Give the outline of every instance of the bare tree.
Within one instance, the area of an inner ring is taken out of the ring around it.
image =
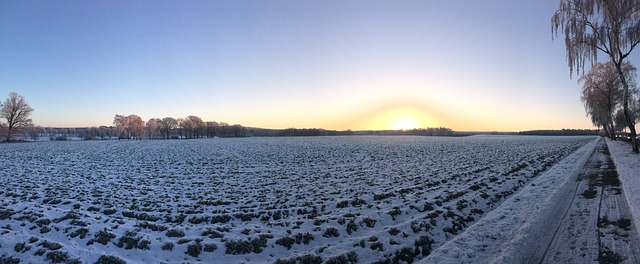
[[[146,128],[147,134],[149,139],[156,139],[158,138],[158,134],[159,128],[161,121],[159,118],[150,118],[146,123]]]
[[[168,138],[169,140],[171,130],[175,129],[178,125],[178,124],[177,120],[171,117],[166,117],[164,118],[163,118],[159,124],[160,124],[160,129],[165,135],[167,140]]]
[[[145,123],[140,116],[139,116],[132,114],[127,117],[129,120],[129,131],[130,131],[133,138],[134,139],[141,139],[144,137],[145,127]]]
[[[177,127],[179,131],[179,137],[180,139],[184,139],[183,134],[188,124],[186,123],[184,118],[178,118],[177,120],[176,118],[177,126]]]
[[[184,119],[184,126],[186,130],[186,136],[189,138],[195,138],[202,137],[204,133],[205,124],[201,118],[196,116],[190,115]]]
[[[628,84],[629,78],[623,73],[623,65],[632,51],[640,42],[640,0],[561,0],[559,10],[555,12],[551,19],[552,31],[553,36],[558,36],[558,28],[564,33],[568,64],[571,76],[575,68],[577,73],[584,70],[585,62],[593,63],[597,61],[597,56],[599,52],[606,54],[617,70],[623,89],[623,109],[627,125],[631,133],[633,152],[639,153],[635,127],[629,108],[629,100],[631,92]]]
[[[29,118],[34,109],[30,107],[30,106],[23,96],[19,95],[15,92],[9,93],[9,98],[3,103],[0,109],[0,117],[6,118],[7,122],[5,129],[5,140],[10,141],[14,135],[18,132],[23,128],[32,126],[32,119]]]
[[[212,121],[208,121],[207,123],[206,121],[206,134],[207,138],[212,138],[216,136],[218,132],[219,126],[220,125],[216,122]]]
[[[613,117],[615,111],[622,101],[623,97],[623,89],[616,70],[612,63],[595,63],[589,71],[578,80],[582,83],[582,94],[581,99],[585,107],[587,115],[591,117],[593,124],[599,127],[603,127],[606,133],[611,139],[615,139],[615,133]],[[629,63],[625,63],[623,67],[626,75],[631,76],[637,69]]]
[[[129,123],[129,119],[125,116],[116,114],[114,118],[113,124],[116,128],[117,134],[118,132],[118,137],[119,139],[124,138],[129,139],[130,137]]]
[[[119,134],[119,138],[134,139],[140,139],[144,136],[145,126],[145,122],[138,115],[133,114],[128,116],[119,115],[115,115],[113,123],[117,130]]]

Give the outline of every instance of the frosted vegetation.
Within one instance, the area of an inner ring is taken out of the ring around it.
[[[567,155],[593,139],[589,137],[482,136],[459,138],[350,136],[344,137],[206,139],[187,141],[127,141],[51,142],[32,144],[0,144],[0,222],[0,262],[80,261],[91,263],[98,261],[155,262],[210,261],[284,263],[357,260],[364,263],[420,260],[468,227]]]

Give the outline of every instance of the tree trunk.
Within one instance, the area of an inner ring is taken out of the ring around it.
[[[623,111],[626,123],[630,131],[631,142],[632,144],[632,149],[634,153],[639,153],[636,130],[635,129],[635,120],[632,120],[629,110],[629,87],[623,72],[621,68],[622,68],[622,63],[615,63],[616,67],[622,83],[624,91],[623,100]]]
[[[616,140],[615,131],[614,125],[612,121],[611,123],[610,121],[608,133],[611,140]]]

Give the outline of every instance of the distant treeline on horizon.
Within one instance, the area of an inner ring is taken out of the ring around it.
[[[592,135],[599,135],[600,130],[594,129],[563,129],[559,130],[538,130],[522,131],[517,134],[524,135],[535,135],[556,136],[569,136]]]
[[[571,136],[590,135],[598,135],[599,130],[583,129],[539,130],[535,130],[516,132],[494,132],[490,133],[482,132],[458,132],[445,127],[431,128],[422,128],[406,130],[362,130],[358,131],[348,130],[341,131],[316,128],[298,128],[276,129],[246,127],[239,125],[229,125],[225,123],[208,122],[210,126],[204,127],[202,133],[190,133],[178,127],[169,131],[169,139],[207,138],[224,137],[294,137],[319,136],[376,135],[388,136],[399,135],[428,136],[467,136],[479,134],[514,135]],[[29,133],[31,140],[41,140],[45,138],[52,141],[67,140],[72,138],[86,140],[129,139],[133,139],[125,136],[114,126],[108,126],[77,128],[62,128],[42,127],[38,126],[30,129]],[[148,137],[155,134],[148,134],[139,139],[167,139],[166,134],[159,138],[158,135]],[[187,138],[187,134],[192,134],[188,137]]]

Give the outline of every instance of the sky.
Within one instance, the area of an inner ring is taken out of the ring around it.
[[[32,118],[35,125],[59,127],[79,127],[111,125],[115,114],[136,114],[147,120],[151,118],[198,116],[204,120],[268,128],[320,128],[342,130],[396,129],[418,127],[447,127],[457,131],[519,131],[537,129],[593,128],[580,100],[580,86],[575,75],[570,79],[563,37],[552,41],[550,18],[559,6],[559,0],[531,1],[496,0],[480,1],[333,1],[190,1],[22,1],[0,0],[0,100],[13,91],[23,95],[34,109]]]

